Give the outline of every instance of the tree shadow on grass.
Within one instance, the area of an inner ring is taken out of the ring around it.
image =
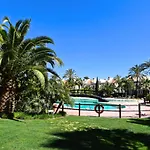
[[[127,122],[138,124],[149,126],[150,126],[150,118],[146,118],[144,119],[131,119]]]
[[[87,129],[83,131],[79,131],[65,132],[51,134],[57,138],[53,140],[53,141],[49,139],[46,143],[42,144],[42,147],[51,148],[57,148],[66,150],[101,150],[99,149],[106,150],[104,149],[109,150],[137,150],[140,148],[150,149],[150,135],[137,133],[134,133],[130,131],[126,130],[122,130],[118,129],[114,130],[96,129],[87,128]]]

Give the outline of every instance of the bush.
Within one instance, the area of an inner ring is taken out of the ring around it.
[[[64,111],[59,111],[58,115],[65,116],[66,116],[67,113]]]
[[[150,101],[150,95],[149,93],[146,97],[146,100]]]
[[[3,112],[1,113],[0,114],[0,118],[9,119],[13,119],[14,118],[14,114],[12,113],[7,113]]]
[[[15,114],[15,118],[18,119],[45,119],[52,118],[52,115],[44,114],[29,114],[22,112],[16,112]]]
[[[48,114],[50,115],[46,114],[30,114],[22,112],[15,112],[14,117],[14,118],[19,119],[24,119],[22,120],[26,119],[24,120],[29,119],[29,120],[32,119],[47,119],[55,117],[66,116],[67,113],[63,111],[59,111],[56,115]]]

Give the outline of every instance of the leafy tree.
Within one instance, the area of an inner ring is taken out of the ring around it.
[[[70,97],[70,92],[68,88],[66,87],[64,82],[61,82],[63,81],[59,78],[55,76],[53,76],[49,81],[47,92],[47,96],[49,96],[49,98],[48,98],[51,102],[52,103],[56,102],[57,101],[62,101],[67,104],[71,104],[72,106],[72,99]]]
[[[42,97],[42,95],[41,91],[43,90],[40,85],[40,84],[37,79],[36,77],[35,79],[35,77],[31,75],[27,80],[24,79],[20,81],[22,86],[20,88],[19,86],[18,92],[16,97],[17,101],[17,104],[15,109],[16,111],[20,111],[28,113],[39,113],[41,108],[39,108],[41,105],[42,101],[43,101],[41,97]],[[28,90],[25,90],[26,89]]]
[[[42,88],[45,88],[48,78],[47,72],[49,72],[58,76],[56,72],[55,73],[53,69],[56,64],[62,65],[62,61],[59,59],[54,51],[45,45],[49,43],[52,44],[54,43],[52,39],[48,37],[44,36],[42,36],[30,39],[26,39],[25,37],[29,29],[31,20],[25,19],[27,20],[20,20],[14,25],[11,23],[8,17],[4,17],[2,25],[1,23],[0,33],[2,41],[0,45],[1,54],[0,69],[1,86],[0,97],[0,113],[4,112],[9,115],[7,116],[13,117],[13,113],[15,108],[16,100],[16,94],[17,96],[19,86],[22,86],[20,81],[24,78],[28,79],[29,75],[35,76],[38,80],[40,83]],[[49,68],[46,66],[50,66]]]
[[[33,81],[30,84],[35,84],[31,86],[29,85],[28,86],[32,88],[26,92],[25,91],[23,96],[22,94],[22,98],[24,101],[21,100],[20,102],[19,108],[23,110],[20,111],[23,111],[27,113],[37,114],[41,113],[45,113],[48,111],[46,110],[52,109],[53,102],[54,103],[60,101],[64,102],[64,103],[72,105],[73,103],[73,101],[70,96],[70,92],[69,90],[62,81],[61,79],[55,76],[53,76],[49,79],[47,87],[44,90],[40,88],[39,90],[39,85]],[[31,92],[32,90],[32,94]]]

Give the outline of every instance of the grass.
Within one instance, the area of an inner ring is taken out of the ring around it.
[[[94,150],[104,149],[109,150],[146,150],[150,149],[150,119],[125,119],[107,118],[91,117],[87,117],[67,116],[69,117],[64,117],[45,119],[46,120],[41,119],[27,120],[14,120],[0,119],[0,150],[46,150],[50,149],[55,150]]]

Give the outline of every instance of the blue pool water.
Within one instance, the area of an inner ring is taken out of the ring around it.
[[[118,106],[114,106],[113,104],[109,104],[106,102],[100,102],[96,99],[92,98],[80,97],[72,97],[72,98],[74,101],[74,106],[72,107],[70,107],[70,105],[65,104],[64,107],[67,107],[75,109],[79,109],[79,102],[80,104],[80,109],[87,110],[94,110],[95,105],[98,104],[102,104],[104,106],[104,110],[114,110],[118,109]],[[125,106],[122,106],[122,108],[125,108]],[[87,105],[82,105],[85,104]]]

